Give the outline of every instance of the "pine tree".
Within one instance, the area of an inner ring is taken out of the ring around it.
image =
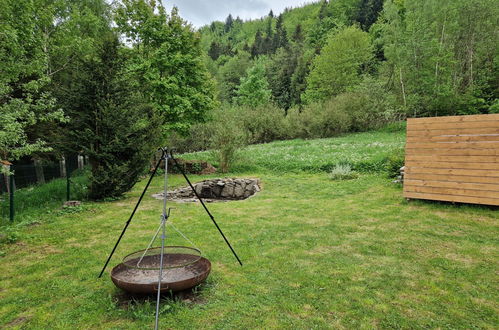
[[[253,44],[251,48],[251,54],[252,58],[254,58],[264,53],[264,40],[262,36],[262,32],[259,30],[258,29],[255,35],[255,39]]]
[[[231,14],[229,14],[225,21],[224,32],[226,33],[230,32],[233,27],[234,22],[233,18]]]
[[[293,103],[292,99],[291,80],[297,66],[298,57],[298,53],[297,49],[287,49],[282,46],[276,53],[270,65],[268,72],[269,81],[272,92],[272,98],[278,106],[286,111],[290,108]]]
[[[329,4],[327,0],[322,0],[321,5],[318,16],[319,20],[321,20],[327,17],[328,15],[328,4]]]
[[[304,40],[304,37],[302,28],[301,24],[297,24],[295,28],[294,32],[292,36],[292,39],[295,43],[302,44]]]
[[[287,48],[289,43],[286,30],[283,25],[283,16],[279,15],[277,19],[276,26],[276,32],[274,36],[274,51],[282,47]]]
[[[221,46],[218,42],[214,41],[213,41],[210,46],[209,51],[208,49],[208,54],[211,58],[214,61],[218,59],[222,52]]]
[[[378,18],[379,15],[383,8],[383,0],[361,0],[359,4],[359,9],[358,16],[356,20],[360,23],[361,26],[364,31],[368,31],[372,24],[374,24]]]
[[[95,57],[83,59],[79,66],[79,71],[74,73],[73,81],[66,91],[65,102],[69,105],[68,114],[73,120],[65,127],[65,145],[88,156],[91,166],[89,197],[95,199],[120,196],[135,184],[143,173],[153,152],[157,148],[162,135],[160,131],[162,120],[135,86],[135,77],[127,73],[125,56],[121,53],[118,37],[109,32],[102,40]]]

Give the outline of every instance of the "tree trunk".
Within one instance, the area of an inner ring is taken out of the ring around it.
[[[404,106],[407,106],[405,91],[405,89],[402,74],[402,68],[399,68],[399,75],[401,87],[402,94],[403,98]]]

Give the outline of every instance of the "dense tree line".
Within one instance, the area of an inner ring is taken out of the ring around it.
[[[325,137],[345,132],[371,129],[390,121],[412,116],[488,113],[499,112],[499,57],[498,26],[499,8],[494,0],[323,0],[276,14],[272,11],[262,19],[247,21],[229,15],[224,22],[214,22],[196,31],[180,17],[176,9],[169,14],[158,0],[120,0],[111,4],[104,0],[0,0],[0,159],[11,161],[27,156],[42,157],[48,154],[84,153],[89,156],[92,168],[90,194],[94,198],[120,195],[134,184],[143,172],[150,154],[165,141],[186,150],[213,148],[219,150],[222,168],[226,169],[237,147],[245,143],[267,142],[276,139]]]
[[[217,82],[220,101],[231,104],[241,104],[236,96],[239,85],[255,79],[252,66],[265,67],[265,76],[259,75],[259,79],[267,80],[258,84],[263,90],[254,94],[271,92],[270,101],[286,112],[293,107],[301,109],[315,102],[325,102],[367,83],[383,86],[392,113],[396,110],[398,116],[419,116],[498,112],[498,87],[499,43],[497,38],[499,10],[494,0],[341,0],[329,1],[323,0],[300,8],[288,9],[276,16],[273,12],[258,20],[242,22],[229,16],[225,22],[214,22],[209,26],[201,28],[203,46],[210,56],[205,60]]]
[[[67,0],[0,0],[0,125],[0,160],[14,161],[24,156],[44,157],[48,154],[82,153],[90,157],[91,169],[90,197],[98,199],[120,195],[131,187],[144,172],[154,150],[165,142],[166,137],[173,132],[187,132],[191,125],[205,120],[215,104],[213,84],[203,62],[199,35],[178,14],[176,8],[168,14],[160,2],[149,0],[122,0],[110,4],[104,0],[71,1]]]

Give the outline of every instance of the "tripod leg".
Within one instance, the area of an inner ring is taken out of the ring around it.
[[[117,241],[100,273],[98,277],[99,278],[101,278],[107,266],[115,251],[126,231],[141,202],[146,192],[160,165],[161,161],[164,157],[162,156],[156,165],[138,201],[123,229]]]
[[[210,212],[201,198],[197,193],[195,189],[182,168],[174,157],[172,152],[170,152],[170,156],[176,166],[182,174],[185,179],[194,193],[195,195],[201,203],[206,212],[216,227],[223,238],[225,242],[241,266],[243,266],[243,265],[240,259],[226,237]]]

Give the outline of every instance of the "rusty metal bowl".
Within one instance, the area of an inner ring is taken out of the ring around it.
[[[180,291],[189,289],[203,282],[208,276],[211,270],[211,264],[209,260],[197,254],[189,254],[182,251],[180,254],[178,249],[171,250],[165,249],[164,259],[165,265],[163,271],[161,286],[161,291],[170,292]],[[116,286],[128,292],[145,294],[157,292],[159,271],[159,254],[148,254],[143,257],[140,263],[140,268],[134,267],[130,267],[126,262],[131,265],[136,265],[135,258],[130,258],[132,255],[141,257],[143,251],[139,251],[124,258],[125,262],[120,264],[113,268],[111,275],[112,280]]]

